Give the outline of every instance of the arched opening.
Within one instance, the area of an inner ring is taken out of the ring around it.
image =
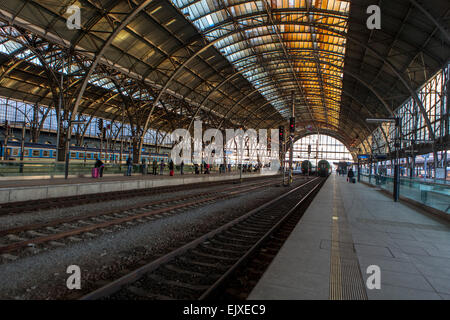
[[[353,162],[353,158],[347,147],[340,141],[332,136],[321,134],[311,134],[298,140],[294,143],[293,154],[293,163],[299,163],[305,160],[310,160],[313,166],[317,166],[317,163],[321,160],[327,160],[334,169],[333,164],[337,165],[338,162]],[[285,159],[289,159],[289,152],[287,152]]]

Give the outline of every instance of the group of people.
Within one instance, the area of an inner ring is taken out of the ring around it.
[[[94,167],[94,169],[98,170],[96,175],[93,174],[93,177],[103,177],[103,173],[105,166],[106,165],[102,162],[98,156],[97,158]],[[131,156],[127,158],[126,163],[127,167],[126,176],[131,176],[133,167],[133,162]]]
[[[154,175],[158,175],[158,168],[159,166],[159,175],[163,175],[166,164],[165,164],[164,160],[162,160],[160,162],[158,166],[158,161],[155,158],[152,163],[152,174]],[[174,174],[174,164],[172,160],[170,160],[168,164],[169,168],[169,173],[172,177]],[[182,162],[180,166],[180,173],[184,175],[184,162]],[[147,170],[146,166],[143,166],[143,174],[147,174]],[[145,160],[142,161],[146,161],[146,158]]]
[[[351,183],[355,175],[354,172],[352,168],[349,168],[347,172],[347,180],[350,184]],[[340,167],[336,170],[336,174],[340,176],[346,175],[345,174],[345,169],[341,167]]]
[[[159,162],[155,159],[151,162],[152,171],[152,175],[163,175],[166,164],[163,159]],[[210,174],[211,170],[211,165],[203,161],[200,165],[196,163],[194,166],[194,173],[197,174],[203,173],[204,174]],[[102,178],[105,165],[99,158],[97,158],[94,166],[98,171],[98,176]],[[126,163],[127,169],[125,175],[127,176],[131,176],[133,171],[133,161],[131,155],[127,158]],[[142,175],[148,174],[149,166],[148,160],[144,158],[141,163]],[[246,172],[258,171],[260,169],[260,165],[253,166],[251,165],[243,165],[243,171]],[[219,164],[219,173],[231,172],[231,164]],[[168,163],[169,172],[170,176],[173,176],[175,167],[174,163],[171,159]],[[180,165],[180,174],[184,176],[184,161],[182,161]],[[157,172],[159,167],[159,173]]]

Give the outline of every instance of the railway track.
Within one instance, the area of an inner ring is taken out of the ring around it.
[[[82,297],[83,300],[102,299],[130,299],[134,300],[161,299],[206,299],[217,294],[218,290],[223,287],[234,273],[245,264],[252,255],[297,211],[302,204],[311,201],[325,180],[321,177],[308,181],[282,195],[214,230],[171,252],[155,260],[95,291]]]
[[[276,179],[270,178],[263,181],[232,186],[224,189],[192,195],[179,196],[111,210],[99,211],[80,216],[63,218],[44,223],[31,224],[4,230],[0,230],[0,254],[3,260],[14,260],[21,256],[35,254],[52,247],[64,246],[68,243],[78,242],[86,238],[92,238],[99,235],[113,232],[118,229],[139,223],[147,222],[194,208],[212,203],[216,201],[230,198],[265,187],[280,184]]]
[[[81,204],[88,204],[123,199],[154,195],[169,192],[173,192],[202,188],[212,186],[218,186],[232,183],[236,183],[239,179],[234,180],[230,180],[211,182],[196,183],[184,185],[161,187],[142,189],[127,190],[123,191],[99,193],[76,196],[62,197],[36,200],[24,201],[0,204],[0,216],[18,213],[22,213],[57,208],[63,208],[77,206]],[[253,177],[251,178],[246,178],[246,181],[253,181],[264,178],[260,177]]]

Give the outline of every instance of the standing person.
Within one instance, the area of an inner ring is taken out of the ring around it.
[[[130,155],[127,159],[126,163],[127,165],[127,176],[131,176],[132,170],[132,165],[133,165],[131,156]]]
[[[198,164],[196,162],[194,165],[195,174],[199,174],[200,173]]]
[[[98,156],[94,167],[98,169],[99,177],[102,177],[103,176],[103,172],[104,164],[100,159]]]
[[[349,182],[351,183],[354,176],[354,173],[352,168],[350,168],[348,172],[348,182]]]
[[[160,163],[160,175],[163,175],[164,168],[165,164],[164,165],[164,160],[162,159]]]
[[[174,164],[172,160],[170,160],[169,165],[170,176],[174,176]]]
[[[184,161],[182,161],[180,165],[180,172],[182,176],[184,173]]]
[[[142,173],[143,175],[147,174],[147,160],[148,159],[144,158],[142,160]]]
[[[157,161],[155,158],[153,161],[153,175],[157,175],[157,168],[158,166]]]

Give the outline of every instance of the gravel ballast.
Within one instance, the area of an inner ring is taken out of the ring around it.
[[[127,226],[93,238],[43,252],[39,254],[0,265],[0,299],[70,299],[77,298],[102,285],[111,280],[119,277],[125,273],[138,267],[144,262],[150,261],[246,212],[255,207],[285,192],[286,188],[275,186],[267,186],[238,196],[150,221]],[[45,221],[60,217],[71,215],[85,214],[89,210],[101,210],[111,208],[116,208],[118,204],[122,206],[166,198],[168,196],[160,194],[150,197],[145,197],[99,203],[64,209],[43,211],[41,218],[33,217]],[[77,265],[81,268],[82,290],[67,290],[66,285],[66,279],[70,276],[66,272],[68,265]],[[228,187],[233,185],[228,184],[223,186],[217,186],[173,193],[171,196],[194,194]],[[12,226],[24,221],[31,222],[17,216],[15,221],[10,221]],[[10,219],[15,220],[12,215]]]

